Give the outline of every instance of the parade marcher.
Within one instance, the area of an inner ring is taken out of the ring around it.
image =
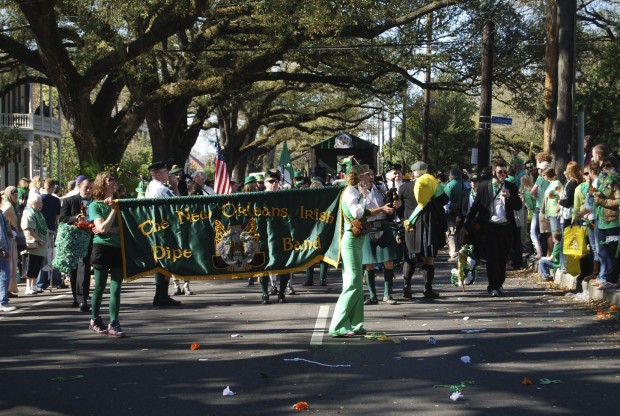
[[[267,276],[261,276],[259,280],[260,282],[262,293],[262,304],[270,304],[269,298],[269,294],[278,295],[278,303],[286,303],[285,295],[290,278],[290,273],[277,275],[279,274],[271,273]],[[280,183],[281,177],[278,171],[273,170],[268,172],[264,180],[265,192],[277,191],[280,187]],[[275,285],[279,277],[279,290]],[[271,284],[271,289],[268,288]]]
[[[69,225],[79,221],[89,222],[88,213],[88,206],[92,200],[92,180],[89,178],[84,178],[80,182],[78,193],[72,196],[63,198],[60,213],[59,221]],[[73,302],[72,307],[79,307],[81,312],[87,312],[91,309],[88,304],[88,300],[90,292],[91,271],[90,258],[92,247],[92,236],[86,256],[79,260],[77,267],[71,270],[70,275],[70,279],[73,298]]]
[[[187,187],[183,188],[182,185],[185,181],[182,179],[183,173],[182,169],[178,167],[173,167],[169,172],[168,186],[175,196],[188,196]],[[174,290],[173,295],[194,295],[194,292],[190,288],[190,280],[183,280],[183,286],[179,285],[179,280],[173,275],[171,278],[174,286]],[[184,191],[184,194],[180,193]]]
[[[117,184],[116,178],[109,172],[99,172],[94,182],[93,201],[89,206],[89,216],[95,226],[91,259],[91,263],[94,270],[95,285],[92,300],[92,312],[89,327],[94,332],[120,338],[125,336],[118,319],[121,300],[121,288],[123,279],[121,243],[119,234],[120,230],[114,207],[114,200],[116,196]],[[107,282],[108,274],[110,274],[109,325],[106,327],[99,313]]]
[[[426,205],[423,212],[416,221],[413,231],[405,229],[405,241],[406,245],[405,260],[403,267],[403,276],[404,280],[403,293],[404,298],[412,298],[411,282],[418,261],[422,262],[422,275],[425,286],[423,293],[424,299],[435,299],[440,295],[432,287],[435,272],[434,259],[441,248],[445,246],[446,242],[447,221],[444,208],[448,201],[448,196],[443,192],[432,198]],[[402,219],[409,218],[418,205],[417,201],[414,195],[415,182],[428,171],[428,166],[425,162],[417,161],[412,166],[414,181],[404,183],[399,189],[398,195],[402,204],[398,214]]]
[[[382,301],[391,305],[397,304],[392,295],[394,275],[394,261],[399,258],[398,247],[390,219],[385,212],[379,211],[376,215],[366,217],[372,228],[363,245],[363,256],[364,274],[369,294],[369,298],[365,300],[365,305],[373,305],[378,304],[375,285],[376,273],[375,264],[382,263],[384,267],[384,292]],[[370,210],[381,208],[387,201],[384,193],[380,191],[374,183],[374,172],[370,166],[370,174],[366,176],[366,208]],[[400,207],[400,201],[396,199],[387,203],[395,210]]]
[[[494,161],[493,166],[494,179],[482,182],[479,186],[476,198],[465,220],[461,234],[461,242],[465,240],[468,234],[481,232],[485,259],[487,260],[488,292],[492,297],[497,297],[504,293],[503,285],[506,277],[506,262],[513,240],[513,235],[516,230],[514,211],[521,209],[522,205],[517,186],[506,180],[508,168],[505,161]],[[477,226],[482,229],[479,232]]]
[[[364,241],[367,235],[354,235],[352,230],[353,226],[352,222],[381,212],[391,215],[395,210],[387,205],[369,210],[366,206],[366,198],[368,190],[364,183],[369,172],[368,165],[354,165],[347,174],[347,186],[342,193],[341,202],[342,215],[346,217],[343,222],[344,226],[341,242],[341,254],[343,265],[342,277],[343,281],[342,292],[337,301],[329,328],[329,335],[335,337],[353,337],[357,335],[363,335],[367,333],[364,327],[364,301],[362,253]]]
[[[168,181],[170,176],[165,162],[159,161],[151,164],[148,168],[152,178],[147,188],[145,195],[146,198],[170,198],[176,196],[164,183]],[[168,293],[170,281],[170,277],[164,275],[155,271],[154,277],[156,288],[155,295],[153,301],[153,306],[176,306],[181,305],[181,302],[171,298]]]

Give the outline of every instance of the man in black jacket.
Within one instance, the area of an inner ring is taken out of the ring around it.
[[[461,234],[461,243],[465,240],[468,234],[475,233],[482,233],[482,241],[484,257],[487,261],[488,293],[494,298],[504,293],[503,284],[506,277],[506,261],[511,248],[516,227],[514,212],[523,206],[516,185],[506,180],[508,171],[506,161],[494,161],[493,166],[493,178],[480,183],[476,197],[466,218]]]
[[[92,179],[86,178],[80,182],[78,194],[63,199],[60,211],[59,221],[64,223],[71,224],[77,221],[88,221],[88,206],[92,200]],[[71,287],[74,301],[71,307],[79,307],[82,312],[88,312],[90,308],[87,301],[89,296],[91,275],[91,269],[90,258],[92,246],[92,235],[87,255],[79,261],[77,268],[71,270],[70,277]]]

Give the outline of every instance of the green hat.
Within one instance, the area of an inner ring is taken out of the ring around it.
[[[255,176],[249,175],[250,176],[246,176],[244,181],[244,185],[246,185],[250,183],[254,183],[257,182],[257,178]]]
[[[512,165],[522,165],[524,164],[524,160],[522,158],[518,157],[514,157],[511,162]]]
[[[259,174],[254,175],[254,176],[258,182],[259,180],[261,183],[264,179],[264,174],[261,173]]]
[[[295,171],[294,173],[294,177],[295,179],[299,178],[303,178],[304,177],[301,171]]]
[[[515,183],[515,177],[513,176],[508,176],[506,179],[506,181],[513,183]]]

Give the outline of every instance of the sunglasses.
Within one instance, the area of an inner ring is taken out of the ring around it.
[[[584,176],[588,176],[589,174],[589,172],[584,172],[583,174]]]
[[[268,180],[266,182],[271,183],[275,183],[278,181],[274,180]]]
[[[613,165],[610,163],[605,163],[607,164],[603,164],[602,167],[607,168],[611,168],[609,169],[613,168]]]

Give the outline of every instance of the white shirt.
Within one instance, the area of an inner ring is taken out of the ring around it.
[[[368,196],[366,196],[366,208],[371,209],[382,207],[384,204],[384,195],[379,191],[377,187],[373,184]],[[374,221],[382,220],[387,218],[387,214],[383,212],[379,212],[379,213],[373,216],[367,218],[369,222]]]
[[[152,179],[149,184],[146,191],[145,196],[147,198],[166,198],[175,196],[173,192],[161,182],[155,179]]]
[[[363,198],[357,188],[353,186],[347,186],[343,192],[342,200],[347,206],[351,215],[353,219],[358,219],[363,217],[365,209],[367,208],[366,203],[366,198]]]

